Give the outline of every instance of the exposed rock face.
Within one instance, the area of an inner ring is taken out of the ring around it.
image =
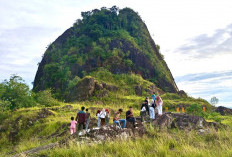
[[[171,116],[175,118],[173,122],[172,123],[172,127],[178,128],[181,129],[189,130],[196,129],[203,129],[206,123],[206,122],[203,117],[194,116],[186,114],[176,114],[172,113]]]
[[[222,115],[232,115],[232,109],[227,108],[222,106],[218,106],[220,107],[217,107],[216,112],[220,113]]]
[[[154,92],[160,95],[164,94],[164,91],[158,88],[154,85],[154,84],[149,87],[150,88],[144,89],[146,93],[147,91],[147,94],[152,95],[153,93]]]
[[[74,89],[69,95],[67,99],[67,101],[85,100],[92,96],[101,97],[108,96],[109,92],[109,91],[114,92],[118,90],[118,87],[104,83],[99,83],[91,77],[87,78],[85,78],[78,83],[74,88]]]
[[[71,97],[67,100],[84,100],[93,95],[95,87],[95,80],[92,78],[86,78],[84,79],[77,84],[74,88],[73,92],[71,93],[70,93],[69,97]]]
[[[135,87],[135,94],[139,96],[142,96],[142,87],[138,85],[138,86]]]
[[[204,118],[187,114],[183,113],[174,113],[168,112],[166,113],[165,113],[161,116],[157,117],[153,122],[153,125],[158,126],[161,128],[176,128],[186,130],[195,130],[204,129],[208,127],[213,127],[216,129],[221,128],[226,126],[219,123],[213,122],[206,122]]]
[[[184,90],[181,90],[177,93],[182,97],[187,97],[187,95]]]
[[[164,114],[161,116],[156,116],[156,118],[153,122],[154,127],[155,126],[159,126],[161,128],[168,127],[166,128],[171,128],[172,123],[173,121],[173,117],[168,114]]]

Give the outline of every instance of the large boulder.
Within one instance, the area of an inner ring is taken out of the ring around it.
[[[180,90],[179,92],[178,90],[178,95],[180,95],[182,97],[188,97],[188,96],[184,90]]]
[[[154,127],[155,126],[159,126],[161,128],[166,128],[164,127],[171,128],[172,120],[173,122],[173,117],[171,115],[167,114],[163,114],[162,116],[156,116],[156,118],[153,122]]]
[[[216,112],[220,113],[222,115],[232,115],[232,109],[227,108],[222,106],[218,106],[220,107],[217,107]]]
[[[156,94],[163,95],[164,93],[164,91],[158,88],[153,84],[151,85],[146,89],[144,89],[146,93],[150,95],[154,93],[152,92],[158,93]]]
[[[85,77],[87,78],[82,79],[76,86],[70,94],[69,100],[68,101],[82,100],[86,100],[87,99],[91,96],[93,95],[95,87],[95,82],[94,78],[90,77]]]
[[[177,113],[173,113],[171,114],[174,119],[172,123],[172,127],[180,129],[190,130],[195,129],[203,129],[206,123],[205,119],[201,117],[191,115],[183,113],[179,114]]]
[[[136,85],[138,86],[135,86],[135,94],[139,96],[142,96],[142,87],[140,85]]]
[[[113,124],[112,125],[100,127],[101,128],[94,128],[90,130],[91,131],[87,133],[87,136],[94,140],[101,141],[103,141],[107,139],[112,139],[119,138],[126,139],[132,136],[144,136],[142,135],[146,134],[146,130],[144,126],[142,125],[135,129],[129,128],[122,129],[117,126],[118,125]]]
[[[216,129],[221,128],[225,128],[226,126],[220,123],[214,122],[209,122],[205,121],[205,119],[201,117],[187,114],[185,113],[174,113],[168,112],[166,113],[165,113],[161,116],[156,116],[156,119],[151,123],[155,126],[157,126],[161,128],[176,128],[184,130],[201,130],[209,127],[213,127]]]

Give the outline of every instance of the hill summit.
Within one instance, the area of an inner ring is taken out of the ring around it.
[[[155,86],[161,89],[165,92],[177,93],[179,91],[176,85],[173,77],[162,55],[159,50],[159,45],[156,45],[151,36],[145,24],[136,12],[129,8],[120,9],[114,5],[112,8],[103,8],[81,13],[83,19],[78,19],[75,23],[52,43],[48,47],[39,65],[34,82],[34,91],[39,91],[51,88],[56,96],[61,99],[66,99],[70,93],[72,93],[80,80],[91,73],[100,69],[108,71],[113,75],[118,75],[123,74],[132,75],[134,74],[142,76],[142,78],[155,84]]]

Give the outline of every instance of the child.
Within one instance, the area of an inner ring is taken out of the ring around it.
[[[70,129],[71,135],[75,133],[76,131],[76,127],[77,121],[74,120],[74,117],[71,117],[71,122]]]

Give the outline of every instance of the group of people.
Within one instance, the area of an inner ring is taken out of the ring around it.
[[[158,116],[162,115],[162,108],[163,102],[160,96],[155,94],[155,91],[152,96],[150,102],[148,96],[145,100],[141,106],[140,117],[141,115],[141,120],[143,123],[145,119],[148,115],[150,119],[153,120],[155,119],[155,109],[159,110],[158,111]],[[87,108],[86,110],[85,107],[81,107],[81,111],[78,112],[76,117],[74,121],[74,117],[71,117],[71,122],[70,129],[71,135],[75,133],[76,131],[76,126],[78,123],[78,130],[86,129],[84,130],[88,131],[91,116]],[[120,118],[121,114],[123,111],[123,109],[120,109],[114,114],[113,119],[113,123],[120,127],[121,128],[125,128],[127,122],[131,122],[133,125],[135,129],[136,127],[136,119],[134,116],[132,107],[129,107],[129,109],[126,113],[126,119],[122,119]],[[98,110],[96,114],[97,118],[97,126],[100,127],[105,125],[109,125],[110,117],[110,113],[109,109],[105,109],[103,108],[102,110]]]
[[[105,109],[103,108],[102,110],[98,110],[96,115],[97,117],[97,125],[98,127],[106,125],[109,125],[110,116],[110,112],[109,109]]]
[[[149,115],[150,119],[153,120],[155,119],[155,110],[156,108],[158,112],[158,116],[162,115],[162,109],[163,103],[162,98],[158,95],[154,94],[156,93],[154,92],[151,98],[150,102],[149,103],[149,98],[147,97],[141,106],[140,117],[141,115],[141,121],[143,122],[145,117],[148,115]]]
[[[78,112],[76,117],[74,121],[74,117],[71,117],[71,121],[70,128],[71,135],[75,133],[76,131],[76,126],[78,123],[78,130],[80,130],[84,129],[88,130],[89,125],[91,116],[90,115],[89,111],[87,111],[89,110],[84,108],[86,107],[81,107],[81,111]]]

